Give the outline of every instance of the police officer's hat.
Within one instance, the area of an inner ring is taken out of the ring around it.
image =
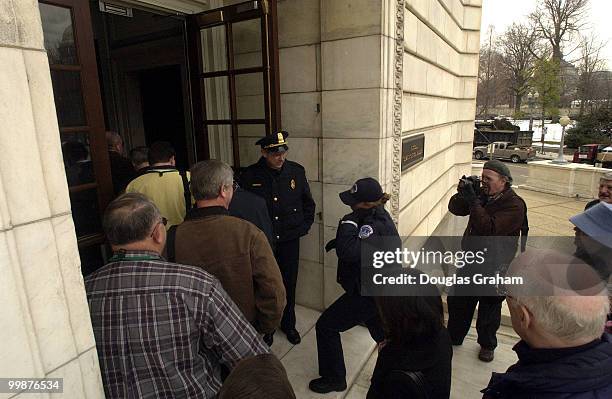
[[[261,148],[267,150],[271,152],[284,152],[289,149],[286,140],[289,134],[285,131],[278,131],[278,132],[268,135],[258,140],[255,144],[261,146]]]
[[[356,181],[352,188],[339,194],[341,201],[345,204],[351,206],[361,202],[374,202],[379,200],[383,197],[384,193],[378,181],[373,178],[367,177]]]

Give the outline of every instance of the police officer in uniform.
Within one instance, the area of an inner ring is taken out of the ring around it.
[[[275,256],[280,268],[287,295],[287,303],[281,322],[281,329],[286,335],[289,342],[295,345],[301,342],[300,334],[296,329],[295,304],[295,292],[298,273],[299,253],[299,238],[307,234],[314,221],[315,206],[306,177],[304,167],[297,163],[286,159],[288,148],[287,141],[288,133],[284,130],[265,137],[257,141],[255,145],[260,145],[262,156],[258,162],[246,168],[240,179],[242,187],[264,198],[266,202],[273,227],[273,234],[276,241]],[[271,337],[266,340],[271,344]]]
[[[401,247],[401,241],[394,223],[384,206],[391,196],[383,192],[379,182],[372,178],[364,178],[357,181],[350,190],[340,193],[340,200],[353,210],[340,220],[335,239],[326,244],[326,250],[335,249],[338,258],[337,281],[346,292],[321,314],[316,324],[316,331],[319,371],[321,377],[313,380],[309,384],[310,390],[321,394],[336,391],[344,391],[346,387],[346,371],[343,355],[340,333],[348,330],[361,323],[365,324],[374,340],[379,344],[384,338],[383,328],[373,297],[361,296],[361,269],[362,243],[372,244],[377,247],[382,246],[389,250]]]

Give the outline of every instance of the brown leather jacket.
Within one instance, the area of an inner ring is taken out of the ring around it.
[[[474,245],[488,246],[497,252],[489,258],[499,264],[507,265],[514,258],[526,213],[526,207],[524,201],[510,188],[506,188],[497,199],[490,200],[483,195],[478,203],[470,207],[460,194],[456,194],[451,197],[448,207],[450,212],[458,216],[465,216],[469,215],[469,219],[462,242],[463,250],[473,249]],[[495,239],[485,240],[480,238],[469,240],[470,236],[482,237],[489,236],[499,237],[506,236],[516,237],[516,239]]]
[[[519,236],[524,219],[524,215],[526,211],[523,200],[510,188],[507,188],[498,199],[487,201],[483,206],[484,199],[481,199],[480,203],[470,208],[465,200],[458,193],[452,196],[448,207],[450,212],[458,216],[465,216],[469,215],[468,225],[464,235],[475,236]]]
[[[262,334],[273,332],[279,325],[286,302],[285,290],[279,268],[265,235],[253,223],[228,215],[227,210],[221,207],[197,208],[189,212],[184,222],[177,227],[175,242],[175,255],[177,263],[199,266],[219,279],[224,289],[237,305],[249,322]]]

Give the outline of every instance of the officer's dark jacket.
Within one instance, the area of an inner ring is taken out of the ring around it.
[[[258,162],[248,167],[241,176],[240,181],[242,187],[264,198],[266,202],[273,227],[274,235],[278,243],[296,239],[307,234],[314,221],[315,205],[305,173],[305,169],[297,163],[287,160],[279,171],[267,167],[265,158],[261,157]]]
[[[363,213],[361,217],[357,217],[355,212],[345,216],[339,223],[336,236],[335,245],[336,253],[338,258],[337,281],[347,293],[359,295],[361,283],[361,244],[367,240],[378,246],[381,237],[388,237],[383,241],[393,250],[402,245],[395,225],[387,211],[381,205]]]
[[[604,334],[601,339],[576,348],[554,349],[532,349],[525,342],[521,341],[513,348],[519,357],[519,362],[512,366],[504,373],[493,373],[487,388],[482,391],[485,399],[595,399],[612,398],[612,342],[609,334]]]
[[[229,208],[229,214],[231,215],[250,222],[259,228],[266,236],[271,247],[274,249],[275,241],[272,228],[272,224],[269,216],[267,207],[264,199],[254,194],[239,187],[234,193]]]

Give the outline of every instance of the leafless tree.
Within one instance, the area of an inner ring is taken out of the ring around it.
[[[524,24],[513,23],[498,40],[498,44],[501,54],[501,62],[507,70],[507,74],[509,79],[508,86],[514,97],[514,103],[515,113],[519,113],[523,97],[529,90],[529,81],[532,74],[535,57],[532,51],[537,38],[534,31]]]
[[[602,93],[601,87],[604,83],[599,76],[606,76],[601,73],[605,69],[606,65],[600,54],[601,50],[606,46],[606,43],[599,41],[597,37],[593,34],[589,36],[582,36],[580,44],[581,57],[577,64],[579,72],[578,93],[580,101],[580,114],[583,114],[587,105],[592,109],[599,101],[607,99],[607,93]]]
[[[586,15],[589,3],[589,0],[539,0],[536,9],[530,16],[530,19],[538,36],[547,42],[552,50],[552,58],[559,62],[563,57],[564,46],[573,40],[580,31],[586,27]]]

